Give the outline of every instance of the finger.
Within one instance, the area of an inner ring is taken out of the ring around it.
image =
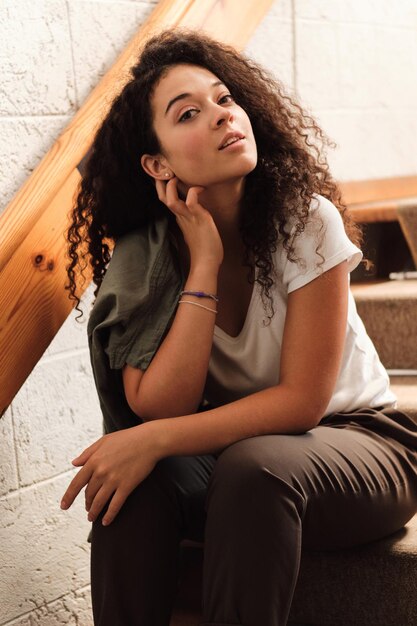
[[[159,200],[164,203],[171,212],[176,216],[186,214],[180,210],[186,208],[184,203],[178,196],[176,185],[177,180],[174,176],[170,181],[158,180],[155,181]]]
[[[130,493],[124,492],[119,488],[114,494],[112,499],[107,510],[106,514],[104,515],[102,523],[106,526],[110,524],[115,518],[119,512],[129,494]]]
[[[168,200],[167,198],[167,194],[168,184],[175,178],[168,180],[155,179],[155,184],[157,192],[158,198],[165,204],[167,204]],[[175,200],[175,195],[174,198]]]
[[[101,512],[103,508],[109,501],[115,491],[114,485],[113,487],[107,484],[101,487],[95,496],[90,508],[88,515],[88,521],[94,522],[97,518]]]
[[[85,490],[85,507],[86,511],[90,511],[93,501],[99,491],[103,485],[103,480],[97,479],[93,475],[90,480]]]
[[[187,214],[187,208],[185,202],[179,198],[177,184],[178,180],[175,176],[166,184],[166,203],[169,209],[176,215],[183,215],[183,216]]]
[[[166,185],[165,181],[157,179],[155,179],[155,184],[157,193],[159,200],[166,204]]]
[[[100,443],[103,438],[101,438],[95,442],[83,451],[79,456],[74,458],[71,462],[73,465],[77,466],[84,465],[93,452],[95,451],[100,444]]]
[[[89,482],[91,475],[92,470],[88,467],[84,466],[76,475],[71,482],[64,495],[61,501],[61,508],[66,509],[70,507],[77,496],[83,487]]]
[[[195,186],[190,188],[188,191],[186,201],[185,201],[187,206],[191,209],[197,208],[201,208],[201,205],[199,203],[199,195],[204,191],[205,187],[201,186]]]

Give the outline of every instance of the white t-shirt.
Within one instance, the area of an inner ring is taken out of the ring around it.
[[[260,286],[255,283],[244,326],[237,337],[232,337],[215,325],[212,349],[205,390],[205,398],[215,407],[230,402],[279,383],[279,368],[288,294],[307,284],[322,273],[347,259],[350,273],[362,259],[362,253],[347,237],[340,213],[334,205],[324,197],[318,195],[313,197],[310,208],[310,218],[304,231],[294,239],[295,254],[300,261],[295,263],[288,260],[286,251],[280,242],[273,256],[276,273],[275,283],[271,291],[275,312],[268,326],[262,323],[267,319],[262,303]],[[389,388],[389,378],[357,312],[353,295],[349,289],[348,312],[345,342],[340,372],[330,401],[323,417],[336,412],[348,412],[362,407],[396,406],[396,397]],[[321,245],[318,251],[322,257],[315,253],[320,241]]]

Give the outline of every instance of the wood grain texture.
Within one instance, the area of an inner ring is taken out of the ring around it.
[[[398,219],[408,245],[416,268],[417,268],[417,197],[412,205],[411,201],[408,205],[405,204],[399,207],[398,212]]]
[[[345,182],[340,184],[344,200],[349,207],[349,211],[358,223],[369,223],[399,221],[399,211],[402,207],[417,206],[417,176],[407,176],[405,177],[397,177]]]
[[[136,62],[141,49],[149,37],[166,28],[178,26],[201,30],[239,49],[243,48],[274,0],[161,0],[111,68],[106,74],[0,217],[0,415],[2,415],[70,312],[72,305],[64,288],[66,280],[65,233],[68,223],[68,216],[80,178],[76,168],[89,149],[96,130],[105,116],[112,101],[129,78],[130,67]]]
[[[340,183],[345,202],[350,205],[352,204],[365,203],[390,200],[417,196],[417,175],[412,176],[394,177],[356,181],[349,181]]]

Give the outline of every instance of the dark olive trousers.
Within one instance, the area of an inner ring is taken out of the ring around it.
[[[403,527],[417,511],[417,427],[409,416],[394,409],[362,409],[352,413],[336,414],[324,418],[315,429],[300,435],[262,435],[236,442],[217,455],[167,457],[162,460],[130,496],[111,526],[103,527],[100,518],[93,524],[91,566],[93,611],[95,626],[168,626],[178,587],[180,541],[184,538],[204,541],[204,559],[202,609],[204,625],[286,626],[299,569],[301,550],[329,550],[358,545],[384,537]]]

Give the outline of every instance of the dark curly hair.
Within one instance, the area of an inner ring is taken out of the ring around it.
[[[342,217],[347,235],[358,246],[361,242],[361,231],[347,214],[337,184],[331,177],[323,148],[333,144],[315,122],[268,71],[230,46],[221,43],[204,34],[181,29],[163,32],[151,38],[144,47],[138,62],[131,70],[132,77],[113,102],[109,112],[97,132],[87,161],[67,235],[69,243],[68,290],[80,314],[76,280],[90,264],[97,294],[111,257],[111,246],[118,238],[132,230],[143,228],[158,218],[171,212],[157,197],[153,179],[139,166],[141,155],[161,153],[161,147],[153,127],[151,100],[156,85],[171,67],[180,63],[188,63],[203,67],[215,74],[229,89],[234,99],[247,113],[251,122],[258,152],[258,161],[254,170],[247,175],[240,217],[240,234],[246,250],[244,264],[249,267],[248,281],[255,263],[259,271],[256,280],[261,286],[264,305],[267,297],[274,314],[271,295],[273,262],[272,255],[280,238],[290,261],[297,262],[293,240],[305,229],[313,194],[320,194],[334,203]],[[295,228],[290,237],[288,226],[289,219]]]

